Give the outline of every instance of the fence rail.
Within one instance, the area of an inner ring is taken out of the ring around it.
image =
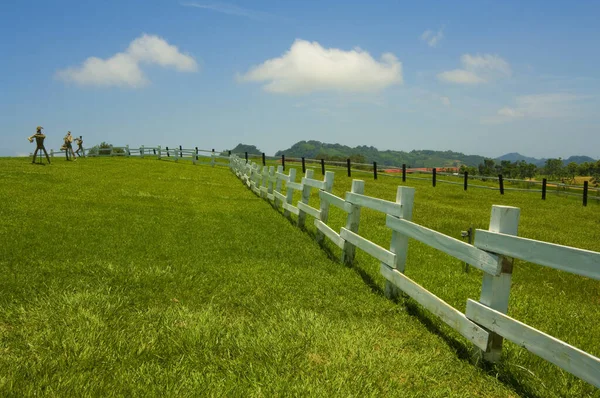
[[[256,194],[273,203],[275,208],[282,208],[286,217],[292,213],[297,215],[297,225],[303,227],[307,216],[313,217],[319,243],[326,238],[342,249],[341,261],[350,265],[354,260],[355,247],[362,250],[381,262],[380,271],[386,281],[386,296],[392,298],[403,292],[454,329],[481,350],[484,359],[496,363],[501,357],[503,337],[508,339],[596,387],[600,387],[600,359],[516,320],[507,315],[513,265],[513,257],[592,278],[600,279],[600,253],[520,237],[516,236],[521,209],[507,206],[492,206],[489,231],[477,230],[474,246],[412,222],[414,188],[399,186],[395,202],[364,195],[364,181],[353,180],[351,192],[347,192],[344,199],[331,193],[335,174],[327,171],[322,181],[315,179],[313,169],[305,170],[305,175],[297,184],[295,168],[290,168],[288,174],[283,174],[283,164],[269,167],[242,159],[235,154],[230,157],[230,169]],[[409,237],[483,270],[481,295],[479,302],[469,299],[464,314],[408,277],[404,273]],[[386,226],[393,230],[389,250],[359,235],[360,211],[363,206],[386,214]],[[329,205],[333,205],[347,212],[347,224],[337,232],[327,224]],[[308,205],[311,189],[318,189],[319,209]],[[301,199],[293,206],[293,191],[302,191]]]

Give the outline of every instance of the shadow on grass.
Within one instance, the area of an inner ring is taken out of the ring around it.
[[[359,262],[355,260],[354,265],[342,264],[351,269],[359,275],[363,281],[370,289],[374,293],[378,295],[383,296],[385,292],[383,290],[372,277],[369,273],[359,266]],[[321,249],[327,256],[330,260],[336,263],[341,264],[340,256],[333,252],[331,248],[324,244],[319,244]],[[316,240],[316,232],[308,230],[304,226],[300,229],[305,233],[312,238]],[[293,220],[289,220],[292,225],[296,226],[296,224]]]
[[[514,374],[507,365],[502,362],[498,364],[493,364],[483,361],[479,350],[475,347],[470,345],[466,345],[461,341],[446,332],[432,319],[430,315],[408,296],[402,293],[402,299],[398,300],[399,304],[404,305],[408,314],[422,323],[429,332],[438,336],[455,352],[458,358],[479,367],[487,374],[497,379],[502,383],[511,388],[519,395],[537,398],[541,398],[541,396],[519,380],[518,375]]]

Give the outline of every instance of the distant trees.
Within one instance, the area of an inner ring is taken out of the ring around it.
[[[122,148],[113,148],[113,145],[106,142],[102,142],[101,144],[93,146],[93,147],[88,150],[88,155],[110,155],[114,153],[121,154],[125,152]]]
[[[586,162],[582,163],[577,166],[577,174],[581,176],[589,176],[593,177],[593,180],[596,184],[600,183],[600,160],[594,162]]]
[[[464,165],[460,165],[459,173],[463,175],[465,171],[469,173],[469,175],[494,176],[501,174],[507,178],[529,179],[534,177],[538,170],[537,166],[535,164],[524,161],[519,161],[513,162],[506,160],[501,161],[499,165],[492,159],[486,158],[483,163],[480,163],[478,167],[472,167]]]
[[[556,159],[552,158],[546,160],[545,165],[543,169],[543,174],[547,175],[550,179],[554,180],[562,178],[566,176],[565,168],[563,164],[562,158]]]
[[[494,176],[501,174],[506,178],[527,179],[533,178],[538,174],[546,175],[549,180],[558,180],[566,178],[574,180],[575,176],[591,176],[596,184],[600,183],[600,160],[593,162],[586,162],[579,164],[572,162],[566,165],[561,158],[547,159],[543,167],[539,167],[532,163],[521,161],[511,162],[507,160],[502,160],[499,165],[492,159],[486,159],[476,167],[470,167],[464,164],[460,166],[459,173],[463,174],[468,171],[469,175]]]
[[[319,153],[316,157],[316,159],[323,159],[327,161],[333,161],[344,162],[348,159],[350,159],[352,163],[366,163],[367,161],[366,157],[360,154],[353,154],[349,156],[337,155],[331,155],[324,153]]]

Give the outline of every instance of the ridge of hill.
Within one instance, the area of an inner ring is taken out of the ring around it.
[[[302,157],[315,159],[322,158],[334,160],[344,160],[347,158],[354,158],[356,162],[376,162],[381,165],[389,165],[387,166],[406,164],[412,167],[438,167],[442,166],[451,167],[455,167],[464,164],[471,166],[476,166],[484,161],[485,157],[477,155],[466,155],[460,152],[448,151],[420,150],[413,150],[409,152],[393,150],[379,150],[372,146],[363,145],[354,147],[338,144],[323,143],[319,141],[311,140],[309,141],[300,141],[296,143],[289,148],[276,152],[275,156],[279,156],[283,154],[290,157]]]
[[[411,167],[456,167],[463,165],[476,167],[484,162],[486,157],[478,155],[468,155],[461,152],[450,151],[422,150],[403,151],[393,150],[380,150],[372,146],[364,145],[353,147],[336,143],[332,144],[313,140],[306,141],[302,140],[294,144],[289,148],[277,151],[274,156],[285,155],[292,158],[298,158],[336,160],[342,161],[348,158],[357,163],[367,163],[376,162],[382,166],[397,166],[405,164]],[[547,158],[539,159],[523,155],[517,152],[512,152],[493,159],[499,163],[506,160],[512,163],[522,161],[541,167],[545,165]],[[260,154],[262,151],[257,146],[239,143],[231,152],[238,153]],[[596,162],[592,157],[575,155],[562,160],[565,166],[572,162],[579,164],[587,162]]]

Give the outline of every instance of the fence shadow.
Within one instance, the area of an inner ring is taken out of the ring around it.
[[[332,249],[325,244],[320,244],[319,246],[322,251],[324,251],[328,258],[332,261],[336,263],[341,264],[351,269],[360,276],[363,281],[370,289],[374,293],[381,296],[384,296],[384,291],[378,284],[372,276],[364,269],[360,266],[360,262],[355,259],[354,264],[350,265],[341,263],[339,254],[334,253]],[[301,230],[312,238],[316,240],[316,232],[308,229],[306,227],[302,227]],[[292,225],[297,226],[293,220],[288,220]]]
[[[432,319],[430,315],[406,294],[402,293],[401,298],[397,300],[398,304],[403,305],[408,314],[424,325],[427,331],[439,337],[451,348],[458,358],[473,365],[478,366],[487,374],[498,379],[503,384],[511,388],[519,395],[536,398],[540,398],[544,397],[531,390],[531,387],[521,382],[516,374],[508,367],[504,361],[497,364],[493,364],[483,361],[480,351],[475,347],[467,344],[451,335]]]

